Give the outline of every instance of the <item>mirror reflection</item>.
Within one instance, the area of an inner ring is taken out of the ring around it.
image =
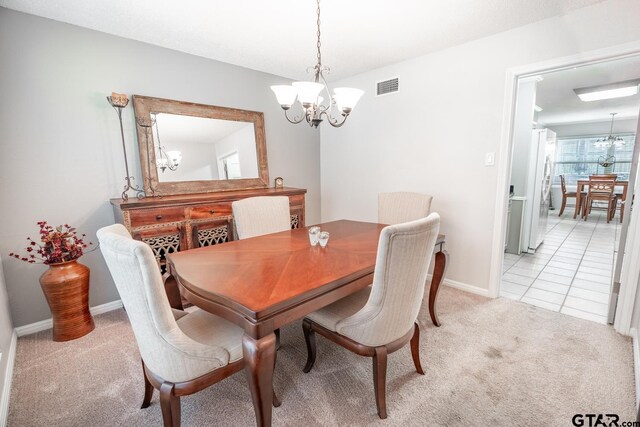
[[[159,182],[169,182],[215,180],[226,180],[252,178],[259,178],[254,123],[152,112],[151,115],[157,174]]]

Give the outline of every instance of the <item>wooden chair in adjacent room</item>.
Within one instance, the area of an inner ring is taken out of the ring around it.
[[[164,290],[162,278],[151,248],[144,242],[132,239],[125,227],[119,223],[98,230],[97,234],[101,250],[119,293],[128,316],[136,339],[142,360],[145,389],[142,408],[147,408],[150,404],[154,388],[159,390],[164,426],[180,426],[180,397],[198,392],[218,382],[243,369],[244,365],[242,346],[243,329],[219,317],[198,309],[189,313],[171,308]],[[274,398],[274,407],[280,404]]]
[[[596,174],[594,175],[590,175],[590,178],[595,179],[599,179],[597,180],[604,179],[612,179],[615,181],[617,178],[617,174]]]
[[[615,214],[617,203],[617,197],[614,192],[615,188],[615,179],[595,178],[590,176],[586,203],[583,215],[584,220],[586,221],[593,207],[593,202],[596,201],[607,203],[607,223],[611,220]]]
[[[577,191],[568,192],[566,186],[566,180],[564,175],[560,175],[562,195],[562,201],[559,216],[563,216],[562,215],[566,207],[568,197],[569,198],[576,198],[576,204],[574,214],[574,218],[580,215],[582,208],[586,202],[586,197],[582,197],[580,205],[578,205],[577,200]],[[582,196],[586,196],[586,192],[583,192]]]
[[[429,195],[412,192],[391,192],[387,193],[379,193],[378,198],[378,222],[382,224],[398,224],[426,217],[430,212],[431,205],[433,197]]]
[[[302,322],[308,353],[307,362],[303,372],[309,373],[316,360],[315,332],[359,355],[373,358],[373,372],[375,397],[379,418],[387,418],[386,401],[386,387],[387,355],[400,349],[410,342],[411,352],[416,371],[424,376],[419,355],[419,329],[417,318],[421,305],[427,272],[439,229],[440,218],[436,212],[427,217],[413,221],[385,227],[380,235],[373,281],[373,285],[308,315]]]

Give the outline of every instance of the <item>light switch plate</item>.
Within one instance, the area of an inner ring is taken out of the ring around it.
[[[495,164],[495,152],[487,152],[485,155],[485,166],[494,166]]]

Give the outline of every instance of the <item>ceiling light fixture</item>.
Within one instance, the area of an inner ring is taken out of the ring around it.
[[[326,117],[331,126],[336,127],[342,126],[364,92],[359,89],[342,87],[334,89],[334,93],[332,97],[323,74],[331,72],[329,68],[321,64],[320,0],[317,0],[317,64],[313,67],[308,67],[307,72],[313,70],[315,77],[314,82],[295,82],[290,85],[275,85],[271,87],[281,107],[284,111],[286,119],[291,123],[298,124],[305,120],[312,127],[316,127],[323,121],[322,116]],[[297,99],[303,107],[302,115],[291,119],[288,112]],[[339,111],[342,117],[337,120],[332,114],[336,107]],[[327,102],[323,104],[324,98],[319,94],[324,90],[327,96]]]
[[[640,79],[634,79],[611,84],[591,87],[574,89],[575,94],[583,101],[586,102],[632,96],[638,93],[638,86],[640,83]]]
[[[604,148],[608,148],[612,146],[619,147],[626,144],[623,138],[618,136],[614,136],[612,133],[614,118],[617,113],[610,113],[611,117],[611,122],[610,133],[607,137],[598,139],[594,144],[595,147]]]

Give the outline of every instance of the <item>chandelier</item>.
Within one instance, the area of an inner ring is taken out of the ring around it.
[[[160,141],[159,128],[158,130],[157,113],[152,113],[153,117],[152,121],[155,126],[156,132],[157,145],[156,160],[156,166],[164,173],[167,168],[171,171],[176,171],[182,159],[181,152],[176,150],[168,151],[163,147]]]
[[[330,73],[329,67],[323,66],[321,61],[320,0],[317,0],[317,64],[313,67],[308,67],[307,72],[313,71],[315,76],[314,81],[305,81],[295,82],[290,85],[275,85],[271,87],[289,123],[297,124],[306,121],[312,127],[316,128],[323,121],[323,115],[334,128],[342,126],[364,92],[359,89],[342,87],[334,89],[334,93],[332,97],[323,73]],[[287,113],[297,99],[302,107],[301,114],[292,119]],[[337,109],[340,117],[333,117]],[[323,97],[320,93],[326,94],[326,103]]]
[[[607,137],[598,139],[594,144],[595,147],[602,148],[609,148],[615,145],[615,147],[620,147],[626,143],[622,137],[612,135],[614,118],[617,113],[610,113],[611,117],[612,117],[611,122],[610,133]]]

